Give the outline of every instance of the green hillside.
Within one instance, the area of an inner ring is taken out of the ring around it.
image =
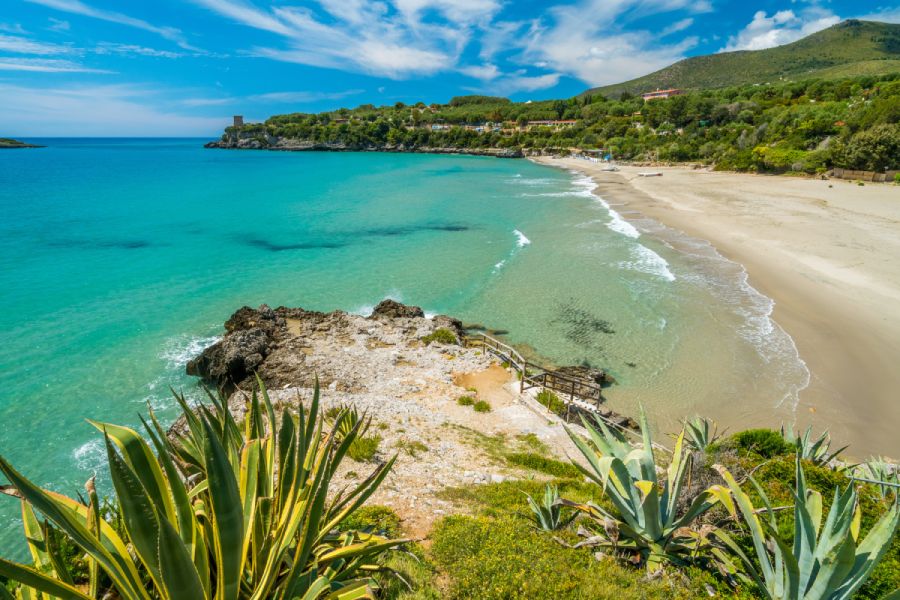
[[[624,92],[637,94],[656,89],[676,88],[689,89],[705,89],[739,85],[817,78],[827,79],[863,75],[878,75],[900,71],[900,24],[848,20],[787,45],[756,51],[740,51],[693,57],[678,62],[661,70],[627,82],[588,90],[583,95],[600,93],[608,97],[618,97]]]

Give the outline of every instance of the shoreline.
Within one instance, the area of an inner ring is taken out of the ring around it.
[[[616,172],[601,171],[601,165],[582,160],[533,157],[535,162],[585,174],[595,182],[595,192],[628,221],[637,216],[650,218],[691,237],[708,241],[721,255],[745,268],[750,285],[775,303],[770,318],[790,335],[810,373],[810,383],[800,391],[795,416],[800,426],[813,425],[816,432],[828,428],[839,445],[850,444],[850,454],[861,458],[870,454],[900,455],[900,446],[893,425],[900,422],[900,403],[895,402],[900,380],[900,265],[891,264],[891,257],[900,256],[900,190],[880,183],[861,187],[839,180],[828,181],[701,171],[674,167],[655,168],[663,177],[637,178],[640,168],[627,166]],[[727,418],[727,407],[721,407],[720,424],[734,426]],[[778,428],[777,421],[766,425]]]

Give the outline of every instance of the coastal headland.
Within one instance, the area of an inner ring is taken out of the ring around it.
[[[618,172],[603,171],[602,165],[579,159],[540,157],[535,161],[587,174],[597,183],[596,192],[626,219],[634,221],[647,217],[687,234],[710,242],[723,256],[746,267],[750,284],[775,302],[772,318],[791,335],[811,373],[810,385],[800,393],[796,421],[830,429],[835,438],[850,444],[853,456],[900,453],[895,429],[900,420],[900,369],[900,262],[900,188],[884,184],[859,185],[843,181],[727,173],[685,168],[647,168],[622,166]],[[727,422],[728,408],[723,406],[719,420],[732,427],[740,424]],[[662,177],[640,177],[646,171],[662,172]]]
[[[373,502],[390,506],[404,516],[405,525],[415,535],[425,535],[439,516],[462,510],[438,493],[446,487],[493,483],[528,477],[526,472],[498,456],[499,449],[522,451],[538,447],[549,456],[565,460],[571,444],[558,418],[534,401],[535,389],[521,393],[515,375],[501,367],[497,358],[477,348],[457,344],[464,334],[461,321],[442,315],[427,318],[421,308],[385,299],[366,317],[339,311],[325,313],[297,308],[242,307],[225,322],[225,336],[189,362],[186,370],[230,394],[229,409],[239,417],[246,409],[245,391],[255,387],[257,374],[275,403],[293,403],[309,397],[317,380],[321,387],[324,410],[351,404],[372,420],[372,437],[377,437],[375,459],[399,453],[397,462]],[[635,428],[634,421],[601,407],[602,414],[611,422]],[[459,401],[462,396],[485,403],[487,410],[476,411],[471,404]],[[350,482],[356,474],[346,469],[339,473],[339,482]],[[443,342],[431,341],[430,334],[443,329]]]

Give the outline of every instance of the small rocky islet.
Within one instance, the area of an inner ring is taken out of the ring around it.
[[[45,146],[31,144],[14,139],[10,138],[0,138],[0,149],[13,149],[36,148],[41,148]]]

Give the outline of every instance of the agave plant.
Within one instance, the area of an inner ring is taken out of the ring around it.
[[[357,428],[358,424],[362,423],[356,433],[357,438],[363,437],[368,429],[370,422],[364,415],[361,415],[355,405],[342,404],[329,410],[326,415],[334,426],[338,436],[342,438],[347,436],[352,431]]]
[[[540,503],[534,500],[531,496],[526,494],[529,507],[532,512],[530,519],[533,525],[537,529],[547,531],[554,531],[567,527],[577,515],[577,512],[567,517],[563,517],[558,489],[556,485],[546,484],[544,495]]]
[[[660,480],[657,474],[657,464],[647,421],[643,411],[640,418],[643,435],[643,447],[633,448],[621,433],[608,427],[598,419],[599,430],[584,418],[583,423],[589,435],[590,443],[567,428],[569,435],[588,463],[588,469],[576,463],[585,475],[600,485],[613,507],[610,511],[594,503],[560,502],[588,516],[597,526],[597,545],[611,548],[618,553],[624,552],[645,561],[650,573],[659,570],[664,562],[682,562],[705,542],[707,531],[702,533],[690,528],[696,519],[714,506],[721,503],[729,512],[734,513],[734,507],[727,487],[715,485],[698,494],[683,513],[678,511],[679,501],[686,488],[685,484],[692,458],[685,447],[685,431],[677,437],[673,454],[664,479]]]
[[[686,441],[693,450],[700,451],[705,451],[714,443],[719,439],[718,428],[716,423],[704,417],[698,416],[686,421],[682,424],[686,435]]]
[[[87,500],[80,502],[36,486],[0,457],[0,468],[22,501],[26,537],[34,560],[31,566],[0,559],[0,574],[19,584],[19,595],[28,599],[37,595],[88,600],[102,593],[129,600],[178,599],[225,600],[279,598],[373,598],[379,555],[406,542],[357,531],[337,533],[338,525],[365,502],[387,475],[393,460],[375,469],[364,482],[329,498],[329,485],[340,463],[359,430],[359,423],[342,437],[325,428],[319,413],[319,391],[316,385],[308,412],[302,405],[296,414],[285,408],[276,414],[263,386],[251,396],[244,426],[239,426],[221,398],[211,407],[201,404],[196,413],[176,394],[184,412],[185,432],[168,437],[154,416],[143,423],[150,445],[134,429],[103,423],[93,423],[104,435],[111,477],[120,506],[124,532],[119,532],[100,517],[96,492],[89,486]],[[48,541],[51,530],[57,529],[87,554],[90,574],[86,588],[77,586]],[[100,590],[100,570],[108,579],[109,590]],[[49,522],[39,527],[34,511],[43,514]]]
[[[886,498],[892,494],[896,502],[900,499],[900,472],[897,465],[882,457],[873,458],[857,466],[854,471],[856,476],[871,481],[878,489],[882,498]]]
[[[755,559],[747,555],[728,533],[721,529],[712,533],[740,560],[749,576],[740,572],[738,576],[756,586],[765,597],[774,600],[849,600],[863,584],[888,549],[900,518],[900,508],[894,506],[875,524],[863,540],[859,542],[861,515],[855,488],[850,484],[843,492],[836,488],[833,502],[824,523],[822,522],[823,506],[821,494],[807,487],[800,456],[796,460],[796,488],[794,492],[794,537],[792,545],[778,534],[775,517],[768,497],[751,476],[750,480],[765,506],[761,510],[754,507],[749,497],[726,470],[720,468],[752,537]],[[722,560],[727,562],[727,556],[716,550]]]
[[[823,432],[817,439],[812,439],[812,426],[808,427],[801,436],[799,428],[795,435],[792,426],[788,425],[787,429],[782,425],[781,431],[782,437],[788,442],[796,446],[797,453],[800,458],[809,461],[818,466],[827,466],[843,451],[849,446],[844,446],[834,451],[830,451],[831,441],[828,431]]]

